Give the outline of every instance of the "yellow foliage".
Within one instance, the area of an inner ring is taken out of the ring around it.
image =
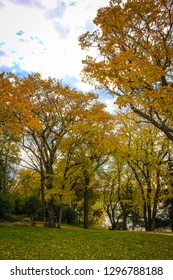
[[[172,134],[173,118],[172,110],[173,106],[173,80],[172,76],[173,56],[173,46],[171,43],[173,39],[173,6],[171,0],[161,0],[151,1],[139,0],[123,1],[111,0],[109,6],[99,9],[93,23],[98,27],[93,33],[87,32],[79,37],[81,48],[89,50],[94,47],[98,49],[93,57],[88,55],[83,62],[84,66],[82,73],[83,80],[95,84],[97,87],[104,88],[117,97],[116,102],[120,108],[129,105],[134,112],[150,122],[163,131],[168,138],[173,142],[173,132]]]

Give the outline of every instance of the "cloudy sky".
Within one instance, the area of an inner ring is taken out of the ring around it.
[[[96,15],[97,11],[100,7],[108,6],[109,0],[39,0],[0,0],[0,71],[9,71],[21,76],[26,75],[31,72],[40,72],[45,78],[49,76],[53,78],[61,79],[72,87],[82,90],[93,90],[90,86],[81,82],[80,75],[82,68],[82,64],[81,60],[85,58],[86,53],[79,48],[78,43],[78,37],[87,31],[93,31],[95,27],[92,21]],[[113,101],[110,96],[104,93],[100,93],[100,100],[106,102],[109,108],[112,108]]]

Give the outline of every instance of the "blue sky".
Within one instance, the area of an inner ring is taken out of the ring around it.
[[[34,72],[40,72],[45,78],[49,76],[53,78],[62,79],[64,83],[68,83],[72,87],[85,91],[94,89],[89,85],[81,82],[80,73],[82,69],[82,60],[86,55],[85,51],[82,51],[78,43],[78,37],[87,31],[93,31],[95,27],[92,21],[96,15],[98,8],[109,5],[109,0],[68,0],[64,1],[60,0],[0,0],[0,71],[9,71],[21,76],[25,76],[29,73]],[[108,95],[100,92],[100,100],[105,102],[111,111],[113,99]]]

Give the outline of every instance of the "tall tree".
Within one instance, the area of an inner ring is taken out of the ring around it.
[[[159,130],[149,124],[142,124],[134,123],[133,119],[130,122],[130,118],[131,114],[125,116],[129,119],[126,119],[124,114],[121,119],[122,125],[123,126],[119,126],[119,131],[120,135],[124,135],[124,145],[126,142],[126,148],[124,149],[126,152],[126,161],[131,168],[133,172],[137,182],[138,186],[138,199],[140,207],[143,213],[143,217],[146,231],[150,231],[154,229],[156,218],[158,213],[159,205],[164,198],[163,192],[167,185],[169,186],[168,166],[168,162],[170,147],[171,146],[168,140],[161,134]]]
[[[44,189],[49,190],[49,196],[47,193],[48,202],[49,226],[54,227],[55,223],[54,218],[53,203],[54,199],[53,195],[53,191],[56,175],[54,171],[58,160],[63,157],[62,152],[62,144],[66,143],[71,135],[80,135],[82,131],[84,135],[88,135],[86,141],[97,135],[97,129],[99,132],[99,125],[104,131],[104,125],[107,125],[100,121],[104,119],[103,110],[103,105],[98,103],[97,96],[91,93],[84,94],[68,87],[69,86],[62,86],[61,82],[55,80],[50,78],[45,80],[38,74],[33,74],[21,80],[19,84],[19,91],[23,93],[24,97],[31,102],[31,107],[27,110],[28,117],[24,116],[21,118],[22,128],[22,145],[27,153],[28,159],[30,160],[29,164],[34,167],[34,169],[40,172],[42,185],[42,192],[44,196]],[[110,115],[105,113],[105,118],[109,124]],[[100,138],[102,136],[98,134]]]
[[[54,166],[58,156],[60,143],[70,130],[70,126],[75,122],[82,112],[82,106],[86,106],[87,102],[89,106],[90,101],[93,100],[93,94],[83,95],[82,93],[72,90],[67,86],[63,87],[59,81],[52,79],[43,80],[39,74],[35,74],[30,76],[22,81],[22,87],[26,89],[26,99],[29,95],[33,104],[28,113],[30,121],[27,122],[23,130],[23,146],[28,152],[30,158],[34,162],[41,174],[41,178],[44,179],[44,187],[49,190],[53,189]],[[48,200],[49,225],[53,228],[55,224],[53,206],[53,198]]]
[[[116,102],[120,107],[124,106],[128,106],[137,114],[158,128],[173,142],[173,116],[172,112],[173,102],[173,23],[173,9],[172,0],[159,0],[153,1],[137,0],[129,0],[125,1],[119,0],[111,0],[108,7],[105,7],[98,10],[94,23],[98,27],[93,33],[87,32],[80,37],[80,44],[83,49],[96,49],[95,56],[88,55],[84,61],[83,79],[106,89],[110,93],[117,96]]]
[[[9,192],[10,182],[14,175],[16,167],[15,164],[19,163],[19,149],[18,145],[20,137],[19,135],[20,127],[20,123],[18,118],[19,112],[19,108],[21,108],[21,113],[25,111],[27,104],[24,104],[20,107],[22,103],[22,96],[16,91],[18,80],[16,76],[10,73],[0,73],[0,191]]]
[[[95,98],[95,102],[89,103],[87,105],[82,111],[82,115],[78,116],[77,120],[71,127],[66,136],[62,139],[60,147],[61,153],[59,159],[57,159],[57,168],[55,176],[59,180],[55,180],[59,182],[56,186],[54,191],[56,198],[59,191],[59,197],[58,201],[62,207],[63,205],[63,201],[67,201],[68,194],[73,194],[74,190],[77,191],[80,189],[83,194],[84,206],[84,228],[89,228],[89,194],[90,194],[96,172],[99,167],[106,162],[110,153],[112,136],[112,131],[114,128],[114,117],[105,111],[105,106],[101,104]],[[61,169],[61,174],[57,171]],[[58,186],[61,188],[57,191]]]
[[[128,159],[128,155],[126,147],[126,143],[125,141],[119,145],[113,144],[116,145],[116,149],[112,153],[110,160],[108,161],[106,169],[100,173],[100,185],[101,191],[103,195],[103,200],[104,208],[109,218],[111,225],[111,229],[115,230],[116,229],[120,229],[127,230],[127,222],[131,221],[133,224],[133,218],[137,213],[139,218],[139,207],[137,199],[136,200],[138,193],[137,189],[137,185],[135,182],[135,177],[133,172],[129,166],[127,161]],[[116,137],[119,138],[120,134],[117,133]]]
[[[77,148],[78,157],[81,159],[80,173],[81,183],[83,193],[84,209],[84,228],[87,229],[89,228],[89,200],[90,192],[93,186],[95,186],[95,179],[96,173],[101,166],[106,163],[109,157],[112,150],[112,146],[111,144],[114,139],[112,132],[114,128],[114,117],[107,113],[104,109],[103,105],[99,104],[89,112],[89,117],[87,113],[87,115],[84,119],[81,127],[78,134],[82,136],[82,142]]]
[[[39,174],[35,171],[34,171],[27,169],[20,169],[16,177],[15,181],[13,185],[13,192],[18,194],[21,195],[25,199],[29,197],[34,196],[40,198],[40,178]]]
[[[2,123],[0,129],[0,192],[4,192],[5,193],[9,192],[13,178],[16,173],[16,166],[19,162],[19,148],[18,146],[19,138],[18,134],[13,133],[6,127],[5,123]]]
[[[5,127],[11,132],[15,133],[20,132],[24,128],[26,124],[32,122],[32,126],[38,126],[38,119],[33,122],[30,117],[33,117],[28,113],[33,109],[34,103],[32,97],[32,88],[31,90],[32,84],[30,83],[23,83],[23,79],[18,77],[11,73],[6,73],[2,72],[4,73],[0,73],[0,124]]]

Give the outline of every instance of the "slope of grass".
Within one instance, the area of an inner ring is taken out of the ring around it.
[[[86,230],[73,227],[69,228],[57,229],[34,227],[10,227],[4,226],[0,228],[0,259],[13,260],[31,259],[34,260],[61,260],[65,259],[70,260],[110,260],[122,260],[120,259],[128,260],[143,259],[141,260],[161,259],[166,260],[173,259],[173,235],[169,235],[141,232],[112,231],[101,229],[92,229]]]

